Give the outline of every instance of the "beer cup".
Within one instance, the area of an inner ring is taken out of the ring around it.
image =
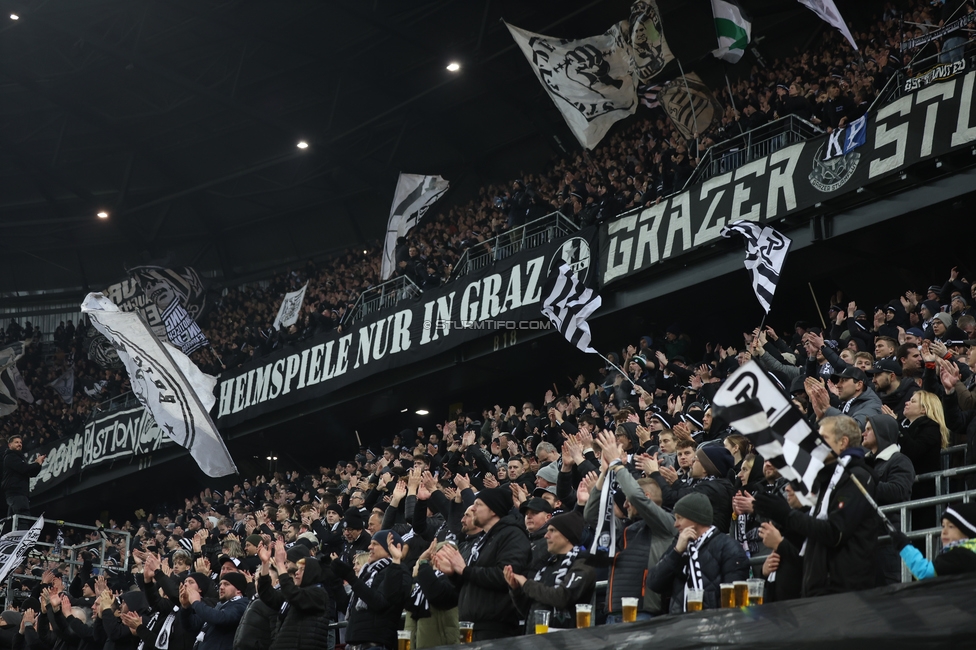
[[[749,583],[746,581],[736,581],[733,583],[734,601],[734,605],[736,608],[748,606],[749,590]]]
[[[764,591],[765,581],[762,579],[748,579],[749,599],[749,605],[751,606],[763,604],[764,596]]]
[[[464,644],[473,642],[473,629],[474,623],[469,621],[459,621],[460,637],[460,642]]]
[[[576,628],[587,628],[591,626],[592,605],[587,603],[588,604],[576,604]]]
[[[687,604],[686,611],[691,612],[703,610],[703,605],[704,589],[687,589]]]
[[[411,632],[408,630],[397,631],[398,645],[398,650],[411,650]]]
[[[627,623],[636,621],[637,611],[639,599],[632,597],[625,597],[621,599],[622,605],[622,621]]]
[[[533,620],[534,624],[535,634],[546,634],[549,630],[550,611],[538,610],[534,612]]]
[[[720,608],[732,608],[735,606],[734,591],[733,583],[722,583],[720,586]]]

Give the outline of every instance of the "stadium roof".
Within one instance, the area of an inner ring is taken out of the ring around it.
[[[168,1],[81,0],[74,2],[0,2],[0,292],[103,286],[121,277],[126,266],[152,262],[193,266],[231,278],[381,238],[399,171],[442,174],[453,182],[455,193],[468,193],[492,180],[511,178],[516,169],[541,167],[555,152],[578,147],[499,19],[535,31],[569,37],[593,35],[626,15],[629,2],[617,0],[406,0]],[[796,41],[822,27],[799,3],[756,0],[743,3],[754,13],[755,36]],[[661,0],[664,21],[676,31],[708,18],[708,0]],[[456,74],[445,69],[454,60],[462,67]]]

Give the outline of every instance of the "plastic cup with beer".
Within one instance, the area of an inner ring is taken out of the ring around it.
[[[703,605],[704,589],[697,589],[689,588],[686,593],[687,597],[687,604],[686,611],[691,612],[703,610]]]
[[[543,610],[536,610],[533,615],[533,619],[535,634],[544,634],[548,633],[549,629],[550,612]]]
[[[473,633],[474,623],[470,621],[459,621],[460,637],[460,643],[473,643]]]
[[[575,604],[576,612],[576,628],[586,628],[591,627],[592,615],[592,605],[588,603],[584,604]]]
[[[639,598],[633,597],[625,597],[621,599],[622,607],[622,621],[627,623],[636,621]]]
[[[722,583],[720,586],[720,608],[732,608],[735,606],[734,591],[733,583]]]
[[[749,585],[748,581],[736,581],[733,583],[734,605],[736,608],[748,606],[749,590]]]
[[[402,630],[397,632],[398,644],[398,650],[411,650],[411,632],[408,630]]]
[[[748,600],[750,606],[757,605],[762,605],[764,601],[764,591],[765,581],[762,579],[753,578],[748,580]]]

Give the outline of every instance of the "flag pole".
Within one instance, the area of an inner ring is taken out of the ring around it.
[[[808,281],[808,286],[810,290],[816,309],[821,321],[823,329],[826,332],[827,329],[826,324],[821,311],[814,291],[812,287],[812,283]]]
[[[689,103],[693,114],[695,129],[695,147],[696,159],[699,150],[698,139],[699,132],[697,118],[697,113],[694,106],[694,101],[687,83],[687,80],[680,60],[676,57],[675,59],[678,63],[679,71],[681,74],[684,86],[689,99]]]
[[[631,383],[632,386],[636,387],[635,382],[619,367],[612,362],[605,356],[597,351],[598,356],[599,356],[604,360],[612,367],[616,370]]]
[[[898,531],[888,518],[874,499],[869,494],[866,489],[859,480],[853,473],[848,472],[853,482],[876,512],[882,519],[889,533]]]

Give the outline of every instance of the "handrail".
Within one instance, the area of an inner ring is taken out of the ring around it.
[[[397,276],[378,285],[369,288],[360,293],[350,312],[349,322],[358,321],[373,313],[395,305],[402,299],[412,298],[422,295],[422,291],[408,276]]]
[[[537,247],[550,242],[559,237],[578,231],[580,227],[559,211],[555,211],[532,221],[465,249],[455,266],[451,279],[452,281],[488,266],[494,262],[508,257],[517,252]]]
[[[106,553],[106,546],[112,543],[107,537],[118,537],[125,539],[125,549],[131,548],[131,534],[122,530],[98,528],[93,526],[59,520],[45,520],[45,526],[50,525],[104,533],[106,537],[101,537],[96,541],[86,541],[73,545],[64,544],[61,549],[68,552],[68,559],[57,558],[58,563],[68,564],[68,574],[66,584],[72,581],[78,568],[84,564],[79,555],[86,548],[96,546],[100,547],[92,566],[98,570],[109,569],[127,572],[129,568],[129,553],[120,553],[121,565],[110,567],[102,563]],[[23,522],[35,522],[40,518],[27,515],[16,515],[0,519],[0,524],[5,529],[8,521],[12,521],[12,530],[24,530],[29,527]],[[5,597],[5,608],[9,610],[17,592],[8,587],[13,578],[32,580],[40,580],[38,576],[27,574],[12,572],[6,578],[8,586]],[[35,549],[39,547],[50,547],[52,550],[55,544],[38,540],[35,544]]]
[[[819,127],[795,115],[790,114],[711,146],[702,157],[694,171],[682,187],[682,191],[714,176],[731,171],[751,161],[763,158],[784,147],[811,139],[825,132]]]

